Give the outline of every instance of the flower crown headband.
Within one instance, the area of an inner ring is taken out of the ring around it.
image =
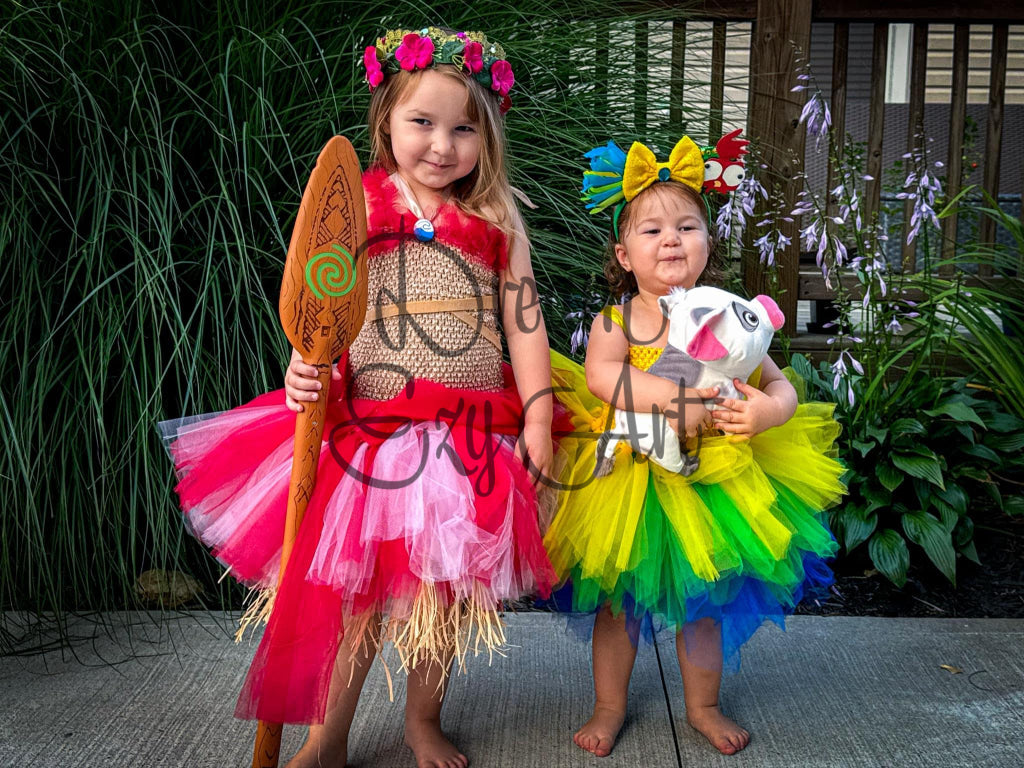
[[[668,161],[659,163],[653,151],[640,142],[633,142],[627,154],[613,141],[602,147],[597,147],[584,155],[590,160],[590,170],[583,173],[582,199],[592,214],[597,214],[613,205],[613,230],[616,240],[619,240],[618,220],[624,206],[650,185],[659,181],[677,181],[699,193],[708,207],[707,195],[712,192],[726,195],[738,187],[745,175],[742,156],[747,153],[748,140],[738,139],[741,129],[737,129],[722,137],[714,147],[700,147],[685,134],[672,149]]]
[[[485,87],[495,92],[501,100],[500,110],[503,115],[511,105],[509,92],[515,82],[511,65],[505,58],[505,52],[499,44],[489,41],[482,32],[461,31],[455,32],[437,27],[427,27],[418,30],[400,29],[389,30],[364,51],[363,62],[371,93],[387,76],[403,71],[423,70],[441,64],[448,64],[464,70]]]

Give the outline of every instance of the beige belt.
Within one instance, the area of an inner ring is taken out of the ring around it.
[[[448,313],[465,323],[500,351],[501,347],[500,339],[494,331],[484,325],[480,319],[471,313],[476,311],[497,309],[497,298],[493,293],[477,297],[443,300],[422,300],[383,305],[367,308],[366,322],[373,322],[386,318],[409,314]]]

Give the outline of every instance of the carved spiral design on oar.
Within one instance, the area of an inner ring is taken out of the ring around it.
[[[323,300],[325,296],[338,297],[344,296],[354,288],[357,281],[355,258],[341,245],[334,244],[331,251],[318,254],[311,258],[306,265],[305,276],[307,284],[318,299]]]

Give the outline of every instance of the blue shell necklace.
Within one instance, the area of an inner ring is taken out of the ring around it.
[[[417,217],[413,231],[416,238],[421,242],[430,242],[434,237],[435,233],[433,222],[437,217],[442,207],[447,203],[450,193],[439,204],[432,217],[428,219],[424,214],[415,196],[408,184],[396,171],[390,178],[402,195],[408,209]]]

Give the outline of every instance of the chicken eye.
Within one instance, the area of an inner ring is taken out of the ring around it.
[[[712,180],[718,178],[722,172],[722,164],[716,160],[708,160],[704,165],[705,170],[704,179],[706,181]]]
[[[734,166],[727,167],[722,174],[723,181],[727,186],[732,187],[738,186],[745,176],[744,168],[740,165],[732,165]]]

